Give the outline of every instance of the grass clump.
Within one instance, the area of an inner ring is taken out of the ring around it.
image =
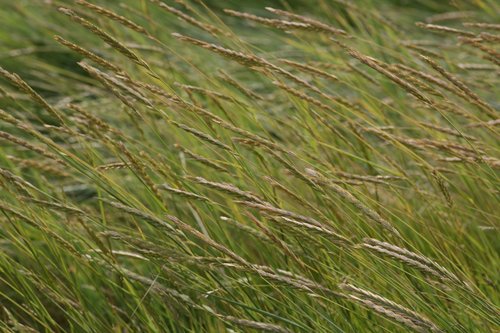
[[[500,166],[498,139],[498,28],[495,2],[417,2],[403,6],[393,1],[299,1],[271,5],[251,2],[177,1],[5,1],[0,1],[0,205],[0,325],[5,332],[493,332],[499,328],[498,170]]]

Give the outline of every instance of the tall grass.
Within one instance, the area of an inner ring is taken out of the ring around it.
[[[0,1],[0,291],[0,323],[4,332],[491,332],[499,330],[498,170],[500,166],[498,139],[499,9],[495,1],[414,2],[404,6],[395,1],[320,1],[275,4],[233,3],[190,1],[5,1]]]

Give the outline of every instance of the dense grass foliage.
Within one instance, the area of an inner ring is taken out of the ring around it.
[[[496,332],[499,328],[499,189],[498,90],[500,28],[497,1],[388,1],[362,0],[272,1],[130,0],[119,1],[91,0],[0,0],[0,323],[4,332]]]

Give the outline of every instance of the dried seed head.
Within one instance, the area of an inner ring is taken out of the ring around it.
[[[190,24],[210,33],[210,34],[215,35],[223,32],[220,29],[210,24],[204,23],[191,16],[186,14],[181,11],[162,2],[158,0],[150,0],[161,8],[175,15],[182,20]]]
[[[344,30],[336,28],[311,18],[296,14],[287,11],[276,9],[270,7],[266,7],[266,9],[274,14],[283,16],[294,19],[301,22],[306,23],[317,29],[319,31],[324,32],[335,35],[340,35],[345,36],[348,34]]]
[[[54,108],[44,99],[36,92],[18,75],[14,73],[11,73],[1,67],[0,68],[0,77],[3,77],[9,81],[23,91],[29,95],[33,100],[44,108],[49,114],[53,116],[62,124],[64,124],[63,118],[59,111]]]
[[[149,69],[149,66],[132,51],[123,44],[97,26],[83,18],[79,16],[72,10],[64,7],[60,7],[59,10],[62,13],[68,16],[75,22],[81,25],[88,30],[96,35],[100,38],[110,46],[115,49],[119,52],[139,65]]]

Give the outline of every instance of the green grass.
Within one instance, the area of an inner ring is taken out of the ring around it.
[[[90,7],[71,1],[0,1],[0,325],[4,332],[494,332],[500,328],[499,304],[498,171],[500,167],[498,139],[499,27],[463,26],[468,22],[496,23],[499,9],[495,1],[294,1],[173,1],[164,2],[194,19],[191,23],[160,7],[155,1],[91,1],[134,22],[145,31],[138,32]],[[295,23],[257,22],[223,12],[225,8]],[[345,32],[341,35],[311,30],[310,23],[296,23],[308,17]],[[55,34],[104,59],[91,59],[53,40]],[[289,11],[303,17],[288,17],[265,10],[266,5]],[[461,31],[440,31],[416,22],[430,23]],[[88,29],[78,23],[79,17],[94,25]],[[62,6],[72,10],[69,16],[57,9]],[[300,68],[289,61],[314,67]]]

